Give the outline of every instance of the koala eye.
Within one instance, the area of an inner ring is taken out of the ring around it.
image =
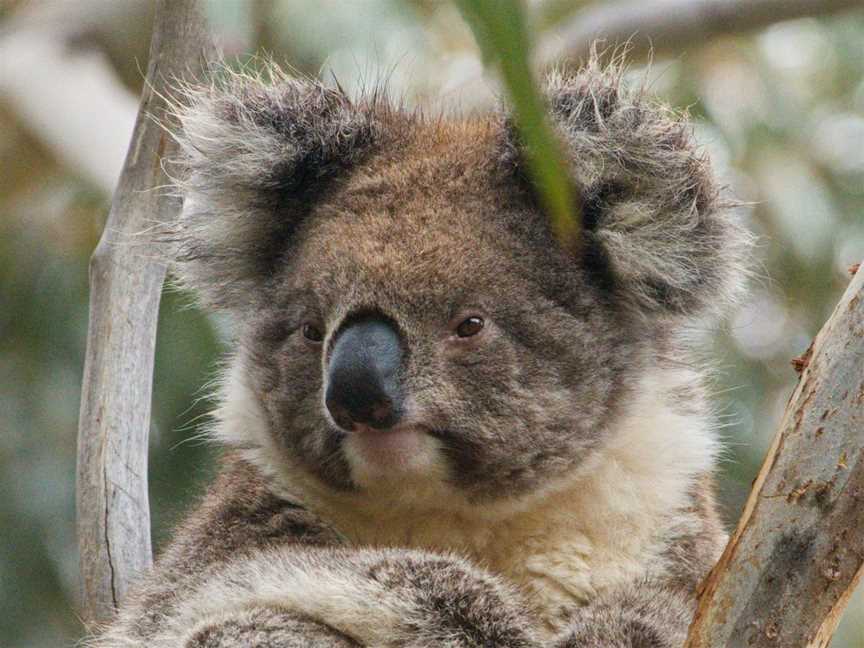
[[[462,321],[456,328],[456,333],[458,337],[463,338],[471,337],[479,333],[484,327],[484,319],[478,316],[471,316]]]
[[[322,342],[324,337],[322,332],[316,325],[309,323],[305,323],[302,328],[302,334],[307,341],[317,344]]]

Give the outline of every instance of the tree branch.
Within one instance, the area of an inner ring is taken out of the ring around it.
[[[864,272],[859,271],[801,363],[804,370],[749,498],[737,528],[717,566],[703,584],[698,610],[690,631],[687,648],[753,647],[814,648],[827,646],[851,594],[864,573],[864,349]]]
[[[657,54],[679,54],[691,47],[698,46],[721,35],[743,33],[759,29],[781,21],[804,17],[825,15],[862,8],[861,0],[669,0],[662,2],[646,2],[642,0],[635,0],[624,3],[601,3],[580,12],[562,26],[549,32],[538,52],[538,59],[544,66],[566,61],[578,62],[587,59],[593,42],[598,39],[610,46],[629,43],[631,56],[643,55],[651,51]]]
[[[174,79],[206,68],[212,49],[200,0],[158,0],[146,81],[132,138],[102,238],[91,259],[90,319],[83,381],[78,443],[77,506],[84,620],[93,624],[107,620],[125,595],[135,576],[150,565],[152,559],[147,481],[147,456],[155,334],[165,267],[143,254],[129,254],[129,242],[157,224],[172,220],[180,210],[179,200],[158,189],[168,183],[160,162],[174,150],[174,143],[153,118],[165,119],[166,107],[163,96]],[[95,129],[90,135],[97,140],[100,135]]]

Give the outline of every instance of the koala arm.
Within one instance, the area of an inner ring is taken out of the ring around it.
[[[409,647],[441,646],[460,647],[478,646],[523,647],[534,645],[506,589],[489,576],[455,558],[404,550],[320,549],[286,551],[280,548],[251,555],[229,566],[215,578],[211,578],[181,604],[167,629],[169,638],[182,637],[181,645],[191,648],[202,646],[234,646],[230,639],[238,624],[237,611],[252,610],[257,618],[266,621],[265,626],[245,622],[252,632],[268,634],[267,627],[273,627],[273,633],[291,634],[278,611],[288,611],[293,626],[302,618],[323,627],[344,639],[346,645]],[[226,638],[217,643],[201,643],[202,636],[211,642],[211,637]]]
[[[123,606],[113,624],[91,644],[94,648],[115,648],[147,645],[153,648],[232,648],[242,646],[373,646],[377,647],[474,646],[526,647],[534,645],[515,594],[494,577],[455,557],[398,549],[377,550],[347,547],[336,533],[303,508],[270,494],[253,469],[242,461],[231,461],[197,512],[188,519],[151,574]]]

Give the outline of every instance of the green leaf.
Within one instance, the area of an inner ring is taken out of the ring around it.
[[[531,45],[524,9],[520,0],[455,0],[462,14],[472,30],[487,65],[495,65],[499,68],[504,85],[512,105],[515,122],[524,143],[528,170],[537,188],[540,199],[551,220],[552,229],[564,246],[574,246],[579,236],[579,215],[573,193],[572,184],[563,161],[561,147],[547,119],[545,105],[537,88],[531,66]]]

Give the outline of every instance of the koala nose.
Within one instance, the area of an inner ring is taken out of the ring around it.
[[[357,424],[383,429],[391,427],[399,420],[402,410],[402,386],[400,380],[403,357],[401,340],[393,324],[381,317],[368,317],[350,322],[338,332],[330,357],[325,398],[326,407],[337,424],[344,429],[353,430]]]

